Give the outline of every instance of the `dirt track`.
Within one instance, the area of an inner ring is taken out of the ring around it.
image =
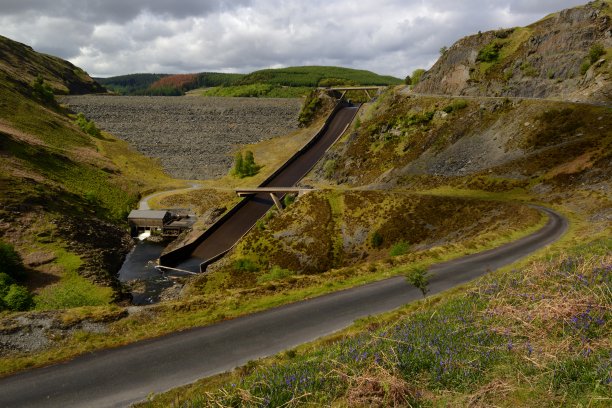
[[[227,98],[178,97],[134,97],[86,95],[66,97],[62,99],[76,112],[82,112],[100,127],[129,142],[140,152],[150,157],[159,158],[165,170],[174,177],[188,179],[203,179],[219,177],[227,173],[232,164],[232,154],[235,146],[257,142],[285,134],[297,129],[297,118],[301,105],[301,99]]]

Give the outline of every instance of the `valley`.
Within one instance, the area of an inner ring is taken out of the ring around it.
[[[105,405],[176,406],[606,406],[610,396],[612,205],[612,105],[609,92],[612,72],[611,2],[606,0],[555,13],[528,26],[480,32],[441,49],[437,63],[409,85],[368,72],[331,67],[298,67],[257,71],[248,75],[203,73],[175,75],[139,74],[134,93],[163,89],[187,96],[165,97],[73,94],[103,89],[75,67],[2,37],[0,76],[0,235],[3,253],[16,252],[15,271],[1,274],[0,284],[0,406],[28,406],[44,401],[59,406]],[[227,254],[198,275],[173,277],[156,304],[135,307],[127,293],[149,296],[135,269],[129,288],[117,279],[117,272],[134,243],[127,232],[126,215],[146,195],[151,209],[190,208],[199,217],[196,225],[166,247],[166,254],[193,243],[236,205],[243,205],[233,189],[260,186],[320,131],[333,108],[336,95],[312,86],[362,80],[390,82],[382,92],[353,110],[337,141],[318,150],[312,170],[285,183],[310,191],[298,197],[289,193],[276,208],[265,194],[252,199],[265,207],[226,244]],[[232,98],[206,96],[261,91],[305,98]],[[252,174],[235,171],[247,151],[255,162]],[[40,76],[14,69],[16,60],[40,67]],[[128,76],[115,79],[117,86],[129,85]],[[30,303],[14,301],[18,290]],[[57,377],[67,387],[56,388]]]

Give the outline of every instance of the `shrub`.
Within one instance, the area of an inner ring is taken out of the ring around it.
[[[528,62],[523,62],[520,67],[521,70],[525,76],[527,76],[534,77],[538,75],[538,71]]]
[[[294,272],[290,270],[281,268],[281,267],[274,265],[270,270],[270,271],[265,274],[261,275],[257,280],[258,283],[263,283],[276,280],[281,280],[294,274]]]
[[[452,113],[453,111],[457,111],[463,109],[467,107],[467,103],[468,102],[463,99],[458,99],[454,101],[449,105],[443,108],[442,110],[447,113]]]
[[[587,72],[591,65],[592,64],[588,61],[590,60],[584,60],[580,67],[580,71],[581,75],[583,75]]]
[[[407,281],[422,292],[424,298],[429,291],[428,287],[430,275],[427,269],[423,267],[415,267],[410,270],[406,276]]]
[[[101,136],[101,131],[96,125],[93,120],[88,120],[83,113],[78,113],[75,122],[81,129],[84,132],[92,136],[97,137]]]
[[[589,51],[589,60],[591,64],[592,64],[598,61],[601,56],[605,54],[605,50],[602,44],[598,43],[594,43],[591,47]]]
[[[286,209],[286,207],[288,207],[294,203],[296,199],[296,196],[293,194],[286,194],[283,199],[283,203]]]
[[[440,55],[443,56],[448,51],[448,47],[446,46],[442,46],[439,50]]]
[[[317,95],[316,91],[312,91],[307,97],[298,118],[299,125],[304,127],[309,125],[315,117],[317,110],[322,106],[322,101]]]
[[[373,233],[370,239],[370,244],[371,242],[372,247],[377,248],[381,247],[381,244],[382,246],[384,240],[381,234],[377,231]]]
[[[502,45],[496,42],[492,42],[483,47],[478,53],[477,60],[483,62],[492,62],[496,61],[499,57],[499,53]]]
[[[5,273],[0,273],[0,311],[7,309],[6,305],[4,301],[4,297],[8,294],[11,285],[15,283],[14,279],[7,274]]]
[[[259,267],[256,263],[249,259],[245,258],[239,258],[233,263],[234,270],[244,272],[255,272],[259,270],[260,269]]]
[[[501,29],[494,31],[494,36],[497,38],[504,39],[509,37],[515,30],[514,28],[509,28],[511,29]]]
[[[0,273],[6,274],[14,279],[19,280],[25,278],[25,270],[21,256],[17,253],[12,245],[0,241]]]
[[[409,249],[409,245],[408,243],[404,241],[400,241],[392,246],[390,252],[390,256],[398,256],[403,255],[407,253]]]
[[[36,79],[32,84],[33,92],[34,96],[38,98],[43,102],[47,104],[56,104],[53,91],[51,87],[46,83],[44,81],[41,75],[38,75]]]
[[[9,310],[18,311],[22,311],[30,309],[34,304],[32,296],[25,287],[16,284],[12,284],[9,288],[8,293],[5,295],[3,300],[5,305]]]
[[[325,162],[323,167],[324,173],[326,179],[331,179],[333,176],[335,172],[336,168],[336,160],[330,159]]]
[[[412,86],[414,86],[419,83],[422,76],[426,71],[423,69],[417,69],[413,71],[411,78],[411,82]]]
[[[249,177],[257,174],[261,167],[256,164],[255,162],[253,153],[250,151],[246,151],[244,155],[239,151],[235,156],[234,166],[230,174],[240,178]]]

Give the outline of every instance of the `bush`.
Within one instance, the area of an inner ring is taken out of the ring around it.
[[[235,261],[233,265],[234,270],[244,272],[255,272],[259,270],[260,268],[257,264],[249,259],[245,258],[240,258]]]
[[[296,196],[293,194],[286,194],[283,199],[283,203],[285,207],[286,208],[293,204],[295,201],[296,200]]]
[[[25,270],[21,256],[17,253],[12,245],[0,241],[0,273],[6,274],[14,279],[19,280],[25,278]]]
[[[333,176],[336,170],[336,160],[330,159],[325,162],[323,167],[324,173],[326,179],[331,179]]]
[[[417,69],[413,71],[411,78],[411,85],[414,86],[419,83],[422,76],[426,71],[423,69]]]
[[[312,91],[307,97],[300,113],[298,119],[300,126],[304,127],[309,125],[315,117],[317,110],[322,106],[322,101],[317,95],[316,91]]]
[[[580,67],[580,71],[581,75],[583,75],[587,72],[591,65],[592,64],[588,61],[590,60],[584,60]]]
[[[593,64],[599,60],[601,56],[605,54],[605,50],[602,44],[596,43],[591,46],[591,47],[589,51],[589,60],[591,64]]]
[[[450,114],[454,111],[457,111],[466,108],[468,104],[466,103],[468,102],[463,99],[457,99],[447,106],[442,109],[445,112]]]
[[[41,75],[38,75],[36,79],[32,84],[33,92],[34,96],[38,98],[43,102],[47,104],[56,104],[53,91],[51,87],[46,83],[44,81]]]
[[[390,256],[398,256],[403,255],[407,253],[409,249],[409,245],[406,241],[401,241],[393,245],[390,251]]]
[[[257,280],[258,283],[263,283],[276,280],[281,280],[294,274],[294,272],[290,270],[282,268],[276,265],[271,268],[269,272],[265,274],[260,276]]]
[[[101,136],[101,131],[96,125],[93,120],[88,120],[83,113],[78,113],[77,118],[76,116],[75,122],[80,128],[84,132],[92,136],[97,137]]]
[[[430,275],[427,269],[423,267],[416,267],[412,268],[406,276],[407,281],[412,285],[421,291],[424,298],[429,291],[428,287]]]
[[[246,151],[244,155],[240,152],[236,154],[233,168],[231,174],[239,178],[250,177],[258,173],[261,167],[256,164],[255,162],[253,153],[250,151]]]
[[[8,293],[4,296],[3,300],[5,305],[7,309],[15,311],[22,311],[30,309],[34,304],[32,296],[25,287],[16,284],[12,284],[9,288]]]
[[[384,240],[381,234],[377,231],[372,234],[370,241],[373,248],[378,248],[382,245]]]
[[[492,62],[496,61],[499,57],[499,52],[502,47],[502,45],[496,42],[493,42],[488,44],[479,51],[477,58],[478,61],[485,62]]]

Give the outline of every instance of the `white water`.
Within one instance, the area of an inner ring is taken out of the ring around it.
[[[150,237],[152,231],[148,230],[139,235],[138,238],[141,241],[145,240],[146,238]]]

